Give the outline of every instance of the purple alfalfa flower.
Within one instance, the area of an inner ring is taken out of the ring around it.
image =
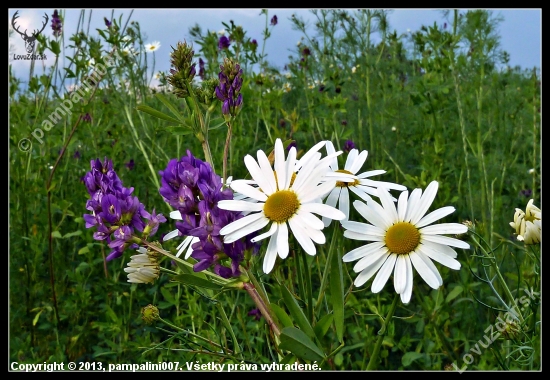
[[[53,32],[54,37],[58,37],[61,35],[62,31],[62,22],[59,16],[57,9],[55,9],[51,20],[51,25]]]
[[[218,45],[219,50],[228,49],[230,45],[230,39],[226,36],[223,35],[219,38]]]
[[[143,210],[141,212],[141,216],[148,221],[147,222],[143,231],[144,235],[149,237],[154,235],[158,230],[160,224],[165,222],[168,220],[161,214],[157,214],[155,209],[153,209],[152,213],[148,213],[147,211]]]
[[[111,27],[112,23],[113,22],[109,21],[105,16],[104,18],[104,22],[106,27],[109,28]]]
[[[133,159],[130,159],[130,161],[126,163],[125,164],[125,165],[128,170],[133,170],[135,165],[135,163]]]
[[[297,148],[297,144],[295,140],[293,140],[286,148],[287,151],[289,151],[293,146],[296,150]]]
[[[219,80],[219,84],[215,90],[216,97],[222,102],[222,114],[227,117],[235,117],[241,110],[243,102],[242,94],[240,93],[243,81],[242,75],[243,71],[240,67],[240,65],[229,58],[225,58],[223,64],[219,66],[221,70],[218,76]]]
[[[260,320],[262,316],[261,311],[257,308],[253,308],[255,309],[250,310],[247,315],[250,316],[254,317],[255,320]]]
[[[277,25],[278,21],[278,19],[276,15],[274,15],[271,19],[270,25],[271,24],[273,26]]]
[[[356,147],[355,143],[351,140],[347,139],[344,145],[344,151],[349,152]]]
[[[101,200],[101,207],[102,211],[98,215],[98,216],[102,222],[101,224],[107,223],[112,225],[119,222],[122,214],[120,205],[119,201],[115,195],[111,194],[105,194]]]
[[[90,114],[89,113],[85,113],[87,114],[81,116],[82,121],[87,122],[92,122],[92,118]]]
[[[203,80],[205,79],[205,63],[203,59],[201,58],[199,58],[199,70],[198,74],[202,81]]]
[[[79,159],[81,158],[81,154],[78,150],[73,154],[73,158],[75,159]]]
[[[131,247],[133,248],[136,244],[130,241],[133,236],[133,232],[129,226],[122,226],[115,231],[114,232],[114,239],[109,242],[108,245],[112,250],[105,260],[109,261],[121,256],[126,248]]]

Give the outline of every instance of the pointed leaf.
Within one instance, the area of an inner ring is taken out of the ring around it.
[[[304,331],[310,338],[314,338],[315,334],[313,329],[303,311],[296,300],[285,286],[281,283],[281,289],[283,297],[284,302],[288,309],[291,315],[300,329]]]
[[[158,118],[164,120],[169,121],[176,124],[181,124],[180,120],[174,118],[168,115],[149,106],[145,105],[140,105],[135,108],[139,111],[141,111],[150,114],[150,115]]]
[[[293,327],[293,323],[291,319],[285,311],[285,310],[278,305],[274,303],[271,303],[270,306],[275,315],[280,323],[281,323],[283,327]]]
[[[195,275],[191,274],[181,274],[173,277],[173,281],[178,281],[184,284],[189,285],[200,287],[207,289],[217,290],[221,290],[221,286],[210,281],[199,277]]]
[[[291,352],[298,357],[305,360],[316,361],[322,361],[324,358],[324,354],[303,331],[294,327],[285,327],[282,331],[280,337],[281,342],[279,346],[280,349],[287,350]]]
[[[163,94],[159,93],[158,92],[155,96],[167,107],[178,120],[183,121],[182,114],[178,111],[177,107],[172,104]]]

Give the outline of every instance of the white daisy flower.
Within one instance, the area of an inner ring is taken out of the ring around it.
[[[231,243],[270,224],[269,230],[251,239],[254,243],[270,236],[263,263],[263,270],[267,275],[273,268],[278,254],[281,259],[287,258],[289,251],[289,226],[295,238],[307,254],[316,255],[315,243],[323,244],[327,241],[322,231],[324,224],[313,213],[341,221],[345,216],[341,211],[319,202],[321,196],[334,186],[334,181],[321,182],[329,167],[329,160],[332,156],[321,159],[321,153],[316,152],[306,160],[301,160],[302,165],[296,176],[294,169],[296,165],[296,148],[292,146],[285,161],[285,151],[281,139],[276,139],[274,151],[274,168],[271,167],[268,157],[261,149],[257,153],[257,162],[250,154],[244,158],[244,162],[258,188],[240,180],[233,180],[230,185],[233,190],[253,199],[253,201],[239,200],[223,200],[218,203],[218,208],[234,211],[249,212],[246,216],[223,227],[220,231],[225,243]],[[335,157],[343,152],[336,152]]]
[[[396,206],[387,190],[378,187],[377,193],[382,205],[374,201],[367,203],[356,200],[353,204],[356,209],[370,224],[343,220],[342,225],[345,229],[344,236],[351,239],[366,241],[370,243],[354,249],[343,256],[344,263],[358,260],[353,269],[358,275],[354,282],[354,286],[361,286],[377,273],[371,285],[371,292],[376,293],[381,291],[393,271],[394,290],[400,295],[403,303],[409,303],[412,294],[413,282],[413,266],[430,287],[437,289],[444,283],[432,260],[455,270],[460,269],[461,265],[456,259],[458,253],[451,247],[470,249],[469,244],[461,240],[441,235],[446,234],[462,234],[468,231],[467,225],[456,223],[442,223],[438,225],[429,225],[453,212],[455,208],[451,206],[443,207],[425,215],[434,200],[438,187],[438,182],[433,181],[427,187],[423,195],[421,189],[414,189],[409,197],[409,191],[403,191],[400,195]]]
[[[155,41],[151,43],[145,45],[145,48],[148,53],[151,52],[153,52],[159,49],[161,45],[159,41]]]
[[[519,208],[515,208],[514,221],[509,223],[512,228],[514,228],[517,235],[517,240],[522,241],[528,245],[541,243],[542,217],[541,209],[534,205],[534,200],[530,199],[526,207],[525,212]]]
[[[367,178],[386,173],[386,170],[377,170],[367,171],[360,174],[357,174],[364,164],[369,153],[364,149],[360,154],[356,148],[350,150],[343,169],[338,169],[338,161],[335,156],[331,161],[330,167],[336,173],[341,173],[353,176],[353,181],[349,182],[338,181],[326,199],[326,204],[335,207],[337,206],[346,216],[345,220],[349,219],[349,213],[350,203],[349,192],[350,190],[366,202],[372,201],[371,195],[376,195],[376,189],[383,186],[387,190],[391,189],[400,191],[407,190],[405,186],[388,182],[376,181]],[[327,141],[326,148],[328,156],[336,151],[331,141]],[[332,221],[327,218],[322,219],[326,228]]]
[[[147,251],[143,246],[136,250],[140,253],[132,256],[124,271],[128,274],[128,282],[133,283],[152,283],[159,277],[160,271],[160,267],[156,255],[147,253]]]
[[[191,255],[193,251],[192,245],[200,240],[198,237],[192,236],[186,236],[182,242],[176,247],[177,252],[175,256],[178,257],[185,251],[184,259],[188,259]],[[177,229],[167,233],[162,240],[166,241],[178,236],[182,236],[180,231]],[[180,211],[172,211],[169,215],[171,219],[179,220],[183,220]]]

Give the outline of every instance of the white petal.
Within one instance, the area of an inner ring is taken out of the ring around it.
[[[398,219],[400,221],[404,221],[406,216],[407,208],[408,195],[408,191],[402,191],[399,197],[397,205]]]
[[[288,228],[286,223],[282,223],[278,225],[277,240],[277,250],[278,254],[281,259],[285,259],[288,255],[289,251],[288,236]]]
[[[405,186],[399,184],[391,183],[393,182],[378,181],[366,179],[361,179],[360,182],[363,186],[364,185],[377,188],[382,187],[393,190],[403,191],[407,189]]]
[[[300,160],[296,162],[296,170],[300,169],[311,157],[313,155],[327,143],[327,141],[323,140],[316,144],[302,156]]]
[[[422,278],[431,288],[436,289],[441,285],[439,272],[435,266],[428,266],[424,260],[423,261],[418,252],[413,252],[409,254],[411,262],[416,270]]]
[[[288,153],[285,170],[286,172],[286,178],[285,183],[279,183],[280,188],[285,189],[286,189],[290,188],[290,184],[294,173],[294,169],[296,164],[296,151],[295,147],[292,147]]]
[[[268,195],[271,194],[277,190],[277,186],[275,180],[275,176],[272,168],[268,158],[264,151],[260,150],[257,153],[258,163],[264,176],[265,181],[264,186],[267,182],[267,188],[260,186],[263,191]],[[284,156],[281,158],[284,160]],[[282,154],[284,155],[284,150]]]
[[[270,229],[266,232],[256,236],[249,240],[253,243],[264,239],[276,233],[278,224],[276,223],[272,223]]]
[[[457,260],[452,258],[445,254],[433,249],[430,247],[422,244],[418,246],[417,250],[419,250],[428,256],[428,257],[437,262],[452,269],[456,270],[460,269],[461,265]]]
[[[306,192],[299,193],[299,199],[300,203],[308,203],[318,198],[323,198],[330,192],[335,188],[335,182],[331,181],[327,181],[322,183],[314,188]]]
[[[434,235],[451,234],[461,234],[467,232],[468,229],[466,225],[455,223],[443,223],[429,226],[419,229],[422,234]]]
[[[442,285],[443,284],[443,280],[437,268],[431,259],[422,252],[418,250],[417,250],[413,253],[415,254],[422,259],[422,260],[437,278],[439,282],[439,286],[438,287]]]
[[[416,225],[416,224],[425,214],[433,202],[437,193],[438,187],[438,181],[432,181],[427,187],[424,192],[415,210],[411,215],[411,223]]]
[[[383,188],[378,188],[378,195],[386,214],[394,222],[398,220],[398,216],[395,204],[394,203],[390,194],[387,189]]]
[[[269,182],[267,178],[269,176],[262,172],[262,170],[254,158],[250,155],[246,155],[244,159],[244,163],[248,170],[254,180],[263,191],[265,196],[267,189],[272,189]],[[242,191],[238,190],[234,187],[236,181],[231,181],[230,187],[234,190],[242,193]],[[271,192],[268,193],[271,194]]]
[[[300,205],[300,210],[313,213],[330,218],[336,220],[341,220],[345,218],[345,214],[335,208],[328,205],[322,203],[312,202],[313,203],[308,203]]]
[[[418,188],[416,188],[411,192],[407,202],[407,208],[405,218],[403,221],[408,222],[410,222],[412,216],[416,210],[417,205],[421,197],[422,193],[422,189]]]
[[[371,289],[372,293],[377,293],[381,291],[389,278],[394,268],[395,263],[397,258],[397,254],[391,254],[387,259],[375,277],[372,284]]]
[[[346,230],[343,235],[347,238],[355,240],[364,241],[375,241],[377,242],[384,241],[384,236],[370,234],[360,233],[352,231]]]
[[[382,242],[376,242],[361,246],[350,251],[343,256],[342,259],[343,262],[349,262],[357,260],[362,258],[377,250],[381,250],[384,245]]]
[[[355,174],[361,169],[367,159],[368,153],[366,150],[363,150],[358,156],[351,164],[349,167],[344,169],[347,170]]]
[[[272,236],[268,244],[264,258],[263,265],[263,270],[265,274],[269,274],[272,270],[274,266],[276,258],[277,258],[277,241],[275,236]]]
[[[339,196],[341,189],[340,187],[335,187],[330,193],[325,202],[328,205],[335,208],[336,207]],[[323,216],[322,219],[325,227],[326,227],[331,224],[332,219],[325,216]]]
[[[422,244],[426,245],[447,255],[451,257],[451,258],[455,258],[457,257],[457,253],[454,249],[447,245],[435,243],[428,241],[424,239],[422,242]]]
[[[471,248],[469,244],[461,240],[449,237],[437,235],[428,235],[422,234],[422,239],[425,240],[435,243],[446,245],[459,248],[467,249]]]
[[[240,236],[234,240],[230,241],[225,241],[227,244],[234,241],[245,235],[245,234],[240,235],[239,231],[246,227],[250,225],[254,226],[258,225],[261,226],[254,230],[255,231],[261,228],[266,225],[270,221],[261,213],[257,213],[248,215],[229,224],[223,227],[220,231],[220,235],[227,235],[235,233]]]
[[[326,238],[324,234],[321,230],[311,228],[311,227],[306,224],[302,224],[309,237],[310,237],[312,241],[318,244],[325,244],[326,242]]]
[[[382,255],[377,261],[367,268],[364,269],[357,277],[354,282],[354,285],[358,287],[361,286],[371,278],[379,269],[384,263],[386,261],[387,257],[386,255]]]
[[[327,140],[325,148],[326,148],[327,154],[328,155],[335,153],[336,151],[333,144],[330,140]],[[339,166],[338,165],[338,161],[336,157],[333,157],[330,161],[330,165],[331,169],[335,171],[338,170]]]
[[[377,250],[372,251],[367,255],[362,258],[354,265],[353,270],[356,272],[360,272],[366,269],[375,263],[383,256],[389,256],[388,250],[384,247]]]
[[[343,227],[347,230],[368,235],[374,235],[385,236],[385,231],[378,227],[368,224],[360,222],[351,221],[342,221],[341,223]]]
[[[454,212],[455,208],[451,206],[447,206],[433,211],[422,218],[416,223],[416,227],[419,228],[423,227],[432,223]]]
[[[281,139],[277,139],[275,145],[275,159],[274,166],[275,174],[277,178],[278,188],[283,189],[286,182],[286,165],[284,149]]]
[[[342,220],[348,220],[349,218],[349,192],[347,188],[343,187],[340,195],[339,202],[339,210],[343,212],[346,218]]]
[[[349,186],[349,190],[350,190],[358,196],[363,200],[368,203],[372,201],[372,199],[365,190],[364,192],[363,188],[360,186]]]
[[[179,236],[179,230],[177,229],[168,233],[163,237],[163,241],[167,241],[177,236]]]
[[[358,149],[357,149],[353,148],[355,149],[350,150],[343,169],[351,172],[355,174],[357,172],[354,172],[351,170],[350,169],[353,165],[358,156]]]
[[[305,230],[300,224],[296,222],[296,218],[292,218],[288,220],[290,228],[292,231],[294,236],[298,242],[302,247],[307,254],[311,255],[315,255],[316,251],[315,246]]]
[[[249,185],[241,181],[233,181],[231,184],[231,188],[235,191],[244,195],[262,202],[266,201],[268,197],[265,192],[258,190],[261,189]]]
[[[255,212],[262,211],[265,203],[252,202],[248,201],[236,200],[221,200],[217,203],[219,208],[225,210],[236,211]]]
[[[183,220],[180,211],[175,210],[177,211],[171,211],[169,215],[171,219],[179,220]]]
[[[357,175],[358,178],[362,179],[378,175],[384,174],[388,171],[384,170],[373,170],[371,171],[367,171]]]
[[[320,230],[324,228],[324,225],[322,221],[317,217],[311,213],[306,211],[301,208],[300,208],[296,214],[304,221],[305,225],[312,227],[313,229]]]
[[[404,290],[401,294],[401,300],[404,304],[408,304],[410,301],[412,295],[413,281],[413,277],[414,275],[412,269],[412,265],[408,254],[406,257],[406,270],[407,276],[406,285]]]
[[[394,223],[386,215],[383,208],[375,201],[370,202],[368,205],[363,202],[355,200],[353,204],[356,209],[361,215],[364,218],[372,224],[376,226],[385,230],[390,227]]]
[[[397,257],[395,265],[393,278],[394,282],[394,289],[397,294],[402,294],[405,289],[407,281],[407,277],[406,256],[404,255],[397,255]]]

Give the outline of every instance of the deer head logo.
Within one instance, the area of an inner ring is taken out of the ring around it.
[[[17,33],[19,33],[25,42],[25,47],[28,54],[33,53],[35,47],[36,37],[43,31],[46,26],[48,22],[49,18],[47,14],[44,15],[45,21],[42,27],[39,31],[35,30],[31,35],[27,35],[27,30],[23,33],[20,32],[18,27],[16,27],[15,22],[16,19],[19,18],[18,13],[20,11],[16,11],[12,18],[11,22],[12,26]]]

